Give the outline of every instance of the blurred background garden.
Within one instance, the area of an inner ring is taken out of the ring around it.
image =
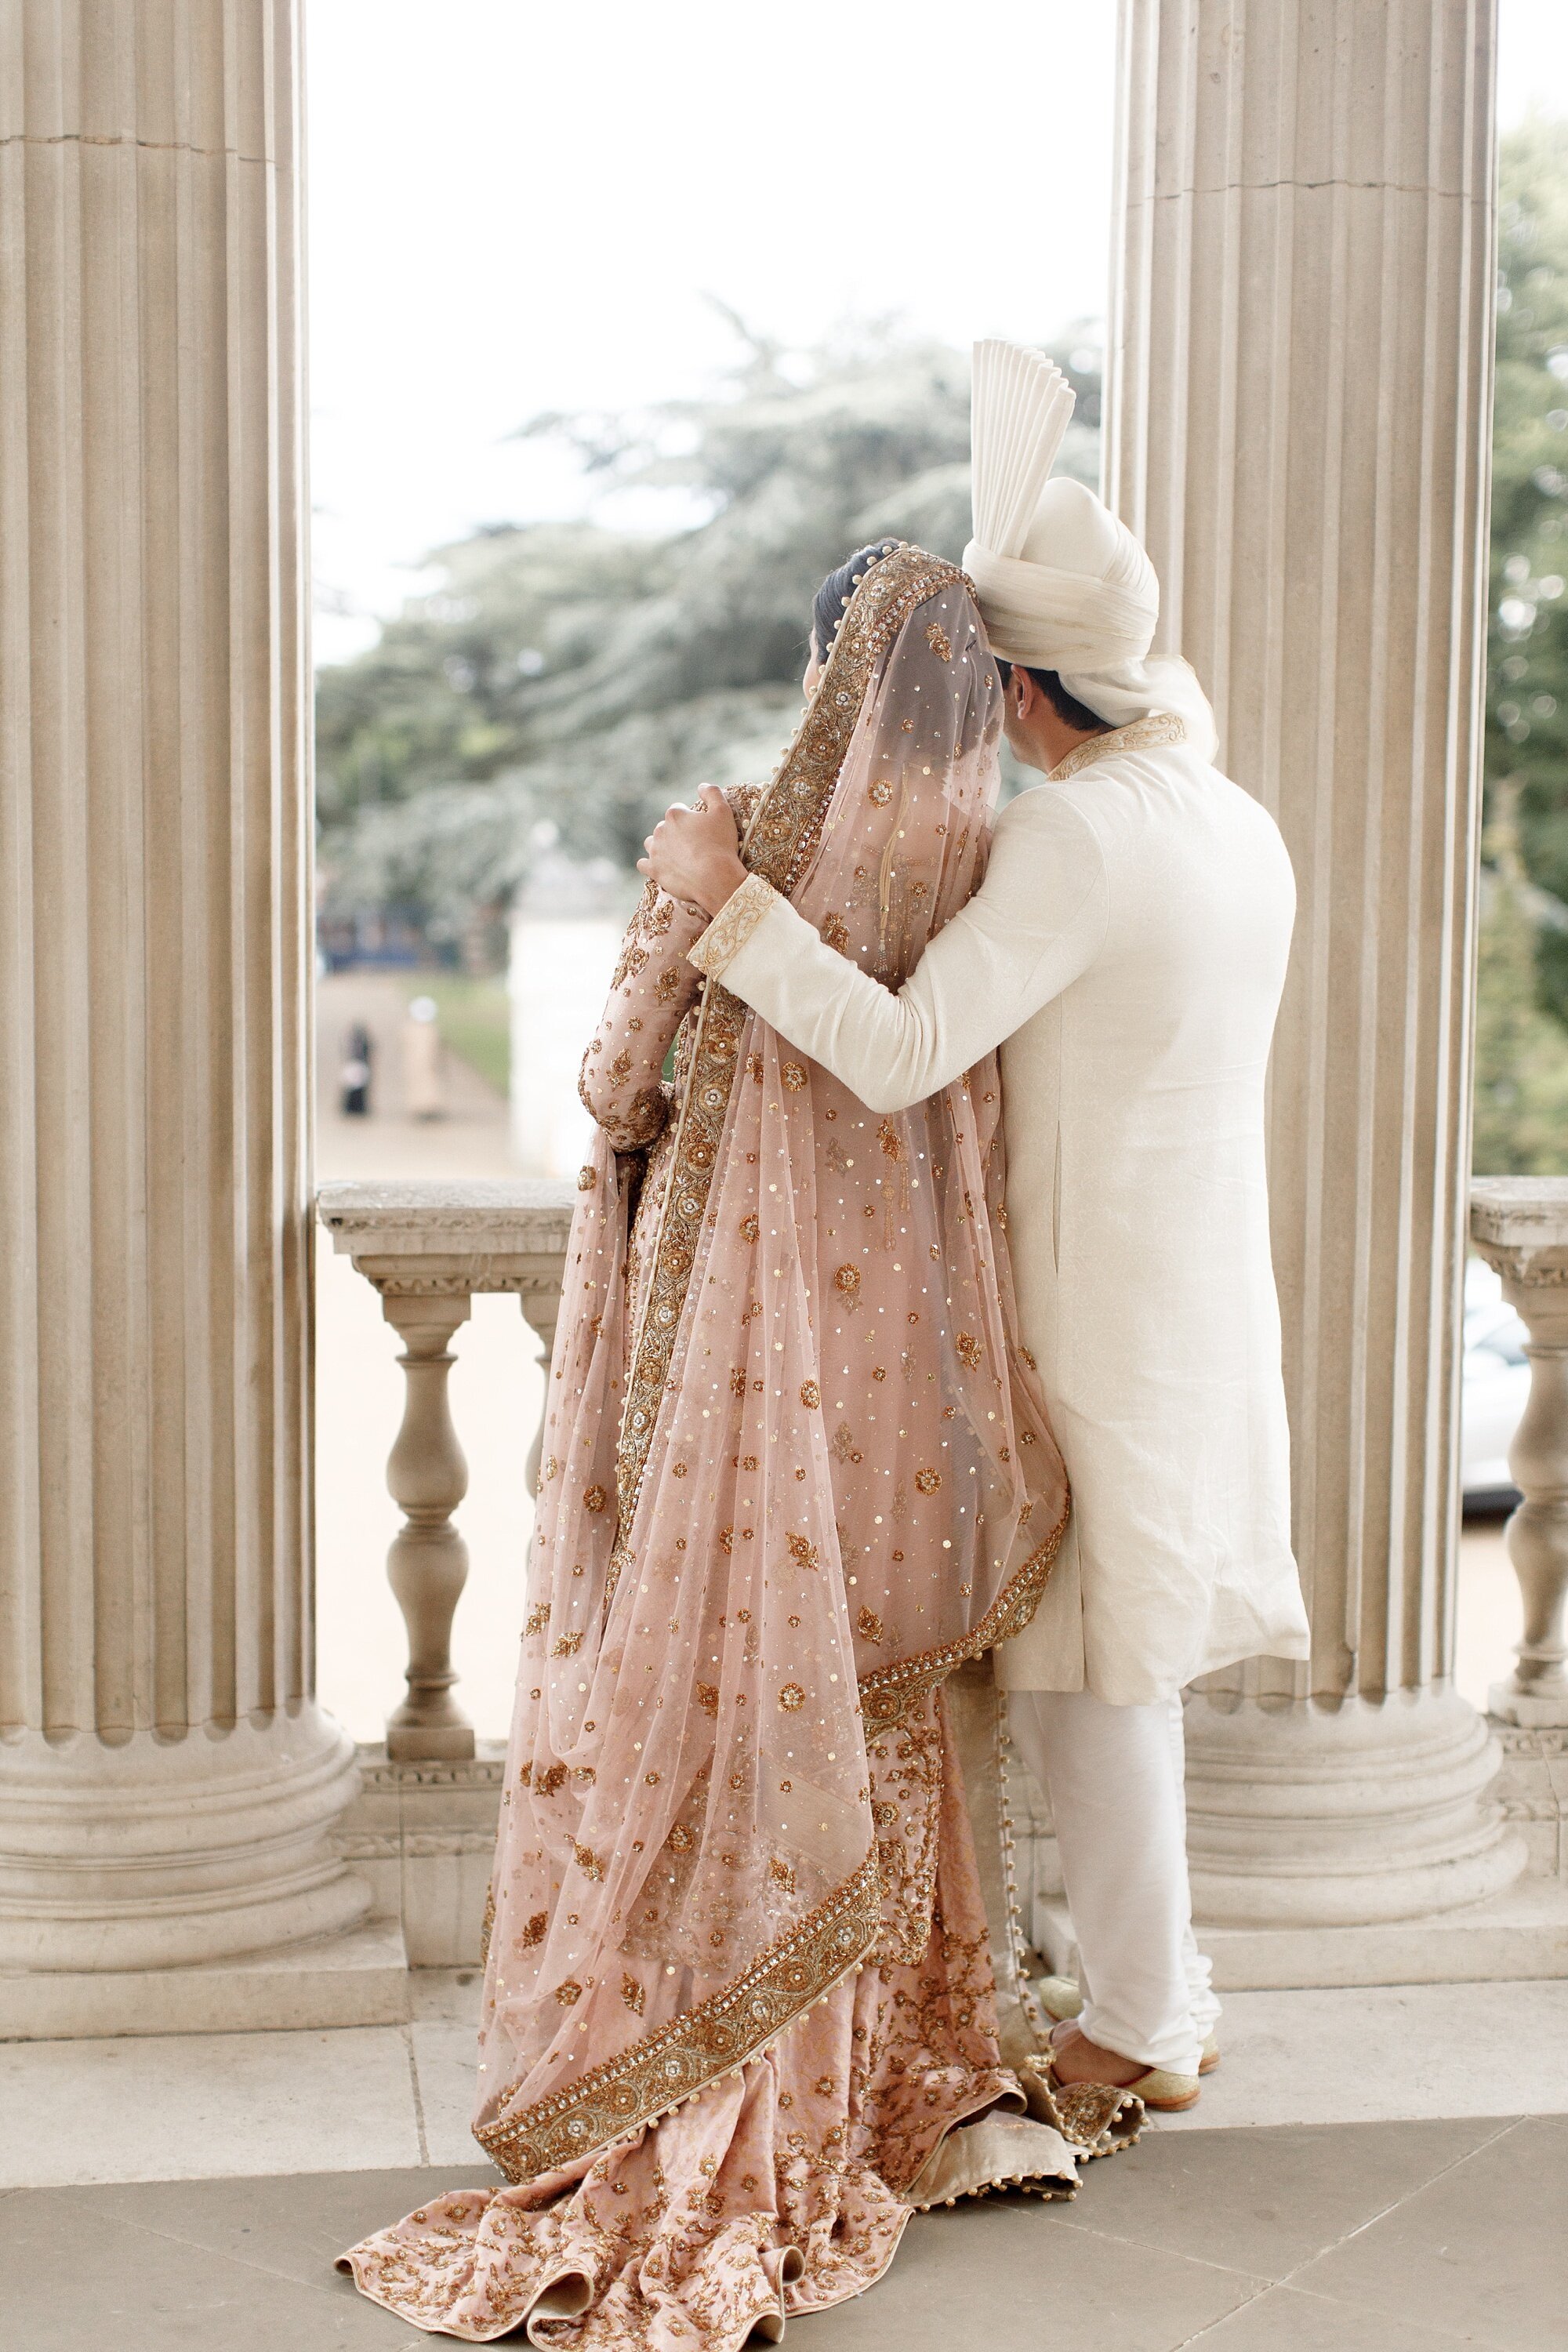
[[[1063,465],[1097,483],[1111,163],[1114,8],[1059,14],[1048,87],[1007,62],[1041,54],[1028,0],[988,0],[983,40],[922,0],[888,26],[710,6],[550,20],[502,0],[454,0],[436,36],[416,0],[312,0],[311,276],[317,674],[319,1172],[324,1177],[560,1175],[576,1169],[586,1129],[574,1081],[633,898],[642,836],[670,797],[770,772],[798,713],[809,602],[824,572],[869,536],[892,531],[957,557],[968,535],[968,341],[998,331],[1048,348],[1079,395]],[[1501,0],[1499,313],[1474,1163],[1479,1172],[1568,1173],[1568,26],[1538,0]],[[400,1410],[393,1350],[371,1295],[344,1265],[321,1265],[323,1696],[363,1738],[376,1732],[388,1682],[362,1612],[392,1527],[330,1472],[385,1444]],[[459,1341],[454,1390],[475,1480],[463,1516],[476,1580],[457,1623],[466,1704],[486,1732],[504,1728],[518,1536],[515,1458],[538,1407],[510,1302],[484,1299]],[[1470,1485],[1492,1487],[1528,1377],[1518,1334],[1479,1268],[1466,1338]],[[1508,1663],[1517,1592],[1494,1536],[1466,1568],[1472,1696]],[[372,1615],[396,1634],[383,1587]],[[628,213],[624,189],[658,190]]]

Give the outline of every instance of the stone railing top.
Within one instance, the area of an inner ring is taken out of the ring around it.
[[[1532,1177],[1484,1177],[1471,1181],[1469,1230],[1472,1245],[1507,1277],[1521,1282],[1544,1281],[1557,1285],[1568,1280],[1568,1178]]]
[[[317,1211],[322,1224],[331,1234],[335,1252],[359,1256],[459,1255],[465,1257],[558,1255],[564,1251],[577,1199],[576,1184],[572,1180],[520,1178],[515,1180],[331,1181],[317,1189]]]

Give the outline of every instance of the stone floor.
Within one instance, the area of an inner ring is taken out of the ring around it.
[[[801,2352],[1170,2352],[1198,2342],[1222,2352],[1436,2352],[1458,2344],[1558,2352],[1568,2339],[1568,1982],[1231,1995],[1224,2021],[1225,2063],[1193,2115],[1155,2121],[1136,2150],[1092,2168],[1074,2205],[1000,2197],[915,2220],[890,2274],[860,2302],[793,2325]],[[468,2135],[476,1978],[468,1970],[418,1974],[416,2019],[408,2027],[0,2045],[0,2346],[15,2352],[303,2352],[405,2347],[427,2341],[360,2299],[331,2266],[341,2247],[443,2188],[491,2181]]]

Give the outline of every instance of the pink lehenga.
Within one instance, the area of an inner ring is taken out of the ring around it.
[[[702,920],[649,888],[632,924],[583,1084],[600,1134],[584,1171],[556,1341],[488,1939],[476,2136],[512,2186],[443,2196],[344,2256],[362,2290],[417,2327],[484,2342],[522,2325],[536,2345],[721,2352],[868,2287],[888,2265],[911,2209],[1011,2180],[1070,2194],[1079,2159],[1125,2142],[1138,2106],[1112,2091],[1052,2092],[983,1895],[943,1682],[1028,1621],[1052,1567],[1069,1507],[1063,1467],[1015,1328],[994,1060],[905,1113],[878,1118],[686,960]],[[739,794],[744,856],[862,967],[895,987],[979,879],[996,779],[1001,688],[964,576],[918,549],[900,548],[867,570],[796,738],[770,785]],[[994,1946],[1010,1996],[998,2018]]]

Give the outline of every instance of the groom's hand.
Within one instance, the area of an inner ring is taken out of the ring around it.
[[[695,807],[674,803],[645,842],[646,856],[637,862],[637,871],[652,877],[663,891],[713,916],[746,878],[746,870],[740,859],[737,828],[726,800],[717,787],[703,785]]]

